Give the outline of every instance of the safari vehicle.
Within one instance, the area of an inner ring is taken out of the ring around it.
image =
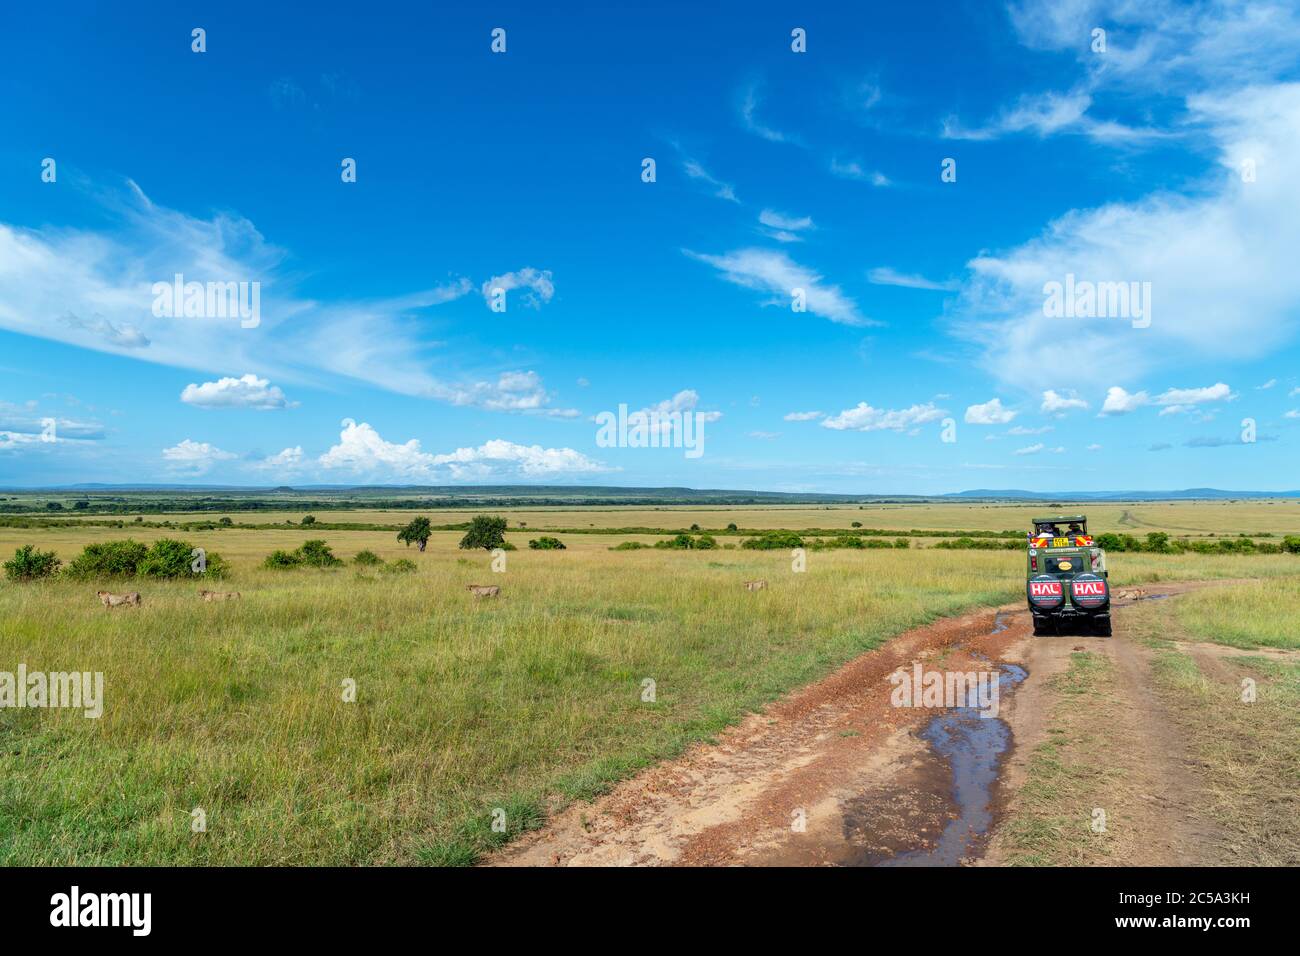
[[[1087,518],[1083,515],[1033,518],[1034,530],[1027,535],[1027,596],[1036,635],[1067,633],[1073,631],[1109,636],[1112,632],[1108,578],[1104,551],[1095,545],[1087,530]]]

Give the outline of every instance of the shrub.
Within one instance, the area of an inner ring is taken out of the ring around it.
[[[862,522],[855,521],[851,523],[851,528],[862,528]]]
[[[773,531],[765,533],[759,537],[745,540],[741,545],[743,549],[760,550],[767,550],[790,549],[805,546],[802,538],[793,532],[787,531]]]
[[[679,550],[694,549],[695,545],[695,541],[689,534],[681,533],[670,539],[661,540],[655,543],[654,547],[660,549],[674,549]]]
[[[69,563],[65,573],[75,578],[101,577],[105,576],[122,577],[134,577],[138,567],[148,554],[149,549],[145,544],[129,539],[119,541],[98,542],[85,546],[82,553]]]
[[[322,568],[343,566],[344,562],[333,554],[331,549],[324,540],[314,539],[306,542],[292,552],[276,550],[265,559],[264,566],[269,569],[284,569],[308,566]]]
[[[224,516],[219,519],[219,524],[224,527],[228,527],[233,525],[232,519],[228,516]]]
[[[729,523],[727,526],[727,530],[731,532],[736,532],[739,530],[737,525],[734,523]]]
[[[910,547],[910,539],[903,537],[897,537],[894,542],[894,547],[900,549],[906,549]]]
[[[482,515],[478,515],[472,521],[468,530],[459,544],[460,549],[479,549],[491,550],[504,546],[505,542],[504,534],[508,520],[502,517]]]
[[[646,549],[651,547],[643,542],[636,541],[626,541],[610,548],[611,551],[626,551]]]
[[[698,532],[701,530],[699,524],[693,523],[690,527],[689,531]]]
[[[712,550],[717,549],[718,545],[716,540],[711,534],[702,534],[696,539],[695,546],[696,550]]]
[[[372,551],[368,550],[363,550],[354,556],[353,562],[359,566],[370,567],[384,564],[384,560]]]
[[[264,567],[271,569],[286,569],[300,566],[302,562],[295,553],[289,552],[281,549],[277,549],[267,556],[264,562]]]
[[[536,550],[566,550],[565,546],[558,538],[547,536],[543,536],[529,541],[529,548]]]
[[[47,552],[36,551],[33,545],[26,545],[15,550],[14,558],[4,564],[5,576],[16,582],[27,582],[41,579],[54,575],[59,569],[61,562],[53,551]]]
[[[430,520],[426,517],[421,517],[411,520],[397,535],[397,540],[408,546],[412,543],[416,543],[420,552],[425,551],[428,540],[432,532]]]
[[[399,574],[412,573],[417,570],[417,565],[409,559],[403,558],[399,558],[385,565],[380,569],[383,574]]]
[[[316,518],[312,515],[308,514],[303,517],[300,523],[305,526],[314,524],[316,522]]]
[[[1282,544],[1282,549],[1289,553],[1300,553],[1300,536],[1288,535],[1284,537]]]
[[[150,548],[148,552],[136,566],[136,573],[142,576],[160,578],[177,578],[192,575],[193,547],[187,542],[166,538],[159,538]]]
[[[313,539],[305,542],[296,552],[301,562],[307,565],[317,567],[332,567],[341,566],[344,562],[333,554],[331,549],[323,539]]]

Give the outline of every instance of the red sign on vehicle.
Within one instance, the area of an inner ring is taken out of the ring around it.
[[[1053,596],[1060,596],[1062,593],[1062,588],[1060,582],[1056,581],[1030,581],[1030,594],[1032,597]]]
[[[1097,596],[1105,596],[1106,592],[1106,587],[1103,581],[1084,580],[1074,582],[1072,586],[1074,595],[1078,597]]]

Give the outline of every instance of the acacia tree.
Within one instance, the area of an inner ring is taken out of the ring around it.
[[[413,542],[417,543],[419,551],[424,552],[432,530],[430,520],[426,517],[420,517],[413,520],[397,534],[397,539],[408,546]]]
[[[473,519],[467,532],[458,546],[462,549],[475,549],[479,548],[490,550],[503,547],[505,543],[504,533],[507,525],[507,519],[502,517],[479,515]]]

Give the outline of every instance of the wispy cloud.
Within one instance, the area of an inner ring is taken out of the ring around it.
[[[822,276],[792,260],[783,252],[750,248],[719,255],[711,255],[682,250],[689,257],[717,268],[725,280],[743,287],[771,294],[763,304],[790,308],[796,290],[803,290],[807,312],[839,323],[859,326],[880,324],[862,316],[855,302],[836,285],[826,284]]]
[[[940,281],[932,280],[918,274],[902,273],[890,267],[879,267],[871,269],[868,273],[868,281],[874,284],[935,291],[949,291],[959,288],[959,284],[952,281]]]

